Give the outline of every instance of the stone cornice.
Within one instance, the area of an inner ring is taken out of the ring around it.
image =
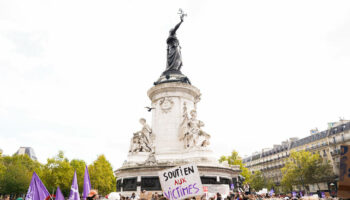
[[[150,99],[153,100],[153,97],[158,94],[164,92],[185,92],[190,94],[195,97],[199,96],[200,94],[200,90],[197,88],[189,84],[177,82],[174,82],[170,83],[165,83],[154,86],[153,87],[149,89],[147,93]]]

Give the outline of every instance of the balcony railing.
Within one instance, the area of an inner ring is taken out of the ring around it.
[[[341,150],[339,149],[337,149],[331,152],[332,157],[333,156],[340,154]]]

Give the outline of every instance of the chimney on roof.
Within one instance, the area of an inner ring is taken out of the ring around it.
[[[311,129],[310,132],[311,135],[319,133],[318,128],[313,128],[315,129]]]
[[[329,122],[328,125],[328,129],[333,128],[331,127],[335,127],[333,126],[337,123],[335,122]]]

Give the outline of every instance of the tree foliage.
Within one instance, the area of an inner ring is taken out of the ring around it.
[[[32,176],[33,171],[36,171],[39,175],[43,171],[41,170],[42,166],[40,163],[31,159],[26,155],[14,155],[12,156],[1,156],[0,163],[0,193],[7,194],[17,195],[21,195],[26,193]]]
[[[266,187],[266,182],[264,177],[261,172],[262,171],[255,171],[255,173],[251,175],[250,179],[250,183],[251,189],[252,187],[255,191],[259,191],[265,187]]]
[[[275,182],[271,179],[266,179],[265,181],[265,185],[268,190],[274,189],[275,191],[277,189],[276,186]]]
[[[3,162],[3,157],[1,152],[0,151],[0,194],[2,191],[2,185],[1,183],[5,182],[4,181],[4,177],[6,169]]]
[[[256,191],[260,191],[261,189],[266,188],[270,191],[272,189],[274,189],[275,192],[279,192],[277,187],[276,186],[275,182],[271,179],[264,177],[261,171],[255,171],[255,173],[251,175],[250,180],[250,184],[251,188],[252,188]]]
[[[104,155],[100,155],[93,163],[93,164],[89,166],[89,170],[92,188],[96,189],[98,190],[100,194],[107,194],[113,191],[115,191],[116,187],[116,181],[111,164],[107,161]]]
[[[47,163],[44,167],[42,179],[47,189],[51,192],[56,190],[57,186],[59,186],[64,196],[68,196],[70,191],[72,180],[74,174],[74,170],[70,163],[68,159],[64,157],[64,155],[63,151],[59,151],[58,155],[52,158],[47,159]]]
[[[79,187],[79,192],[81,193],[83,190],[83,185],[85,169],[86,164],[85,161],[77,159],[74,159],[70,161],[70,164],[75,171],[76,169],[78,183]]]
[[[86,163],[82,160],[74,159],[70,161],[64,155],[63,151],[59,151],[57,155],[51,158],[47,159],[47,162],[44,166],[37,161],[31,159],[26,155],[3,156],[0,152],[0,194],[24,195],[27,192],[33,172],[35,171],[41,179],[50,193],[56,191],[58,185],[60,187],[62,192],[65,197],[69,195],[74,173],[76,171],[78,180],[79,192],[82,193],[83,189],[83,183]],[[89,167],[90,177],[93,189],[99,190],[100,194],[106,194],[115,190],[116,188],[116,182],[111,164],[106,159],[104,155],[100,155]]]
[[[244,167],[244,165],[242,161],[242,159],[239,155],[237,151],[233,150],[231,154],[232,155],[226,156],[221,156],[219,160],[219,162],[227,161],[229,165],[238,165],[240,166],[241,174],[245,179],[245,182],[243,183],[250,183],[250,178],[251,174],[248,168]]]
[[[314,154],[308,151],[292,151],[285,165],[281,170],[283,175],[282,180],[282,185],[285,191],[292,188],[293,185],[298,185],[303,187],[306,192],[307,190],[306,185],[321,182],[328,178],[332,177],[332,168],[329,162],[324,161],[319,154]]]
[[[296,182],[294,182],[293,171],[292,173],[289,169],[289,171],[283,172],[283,170],[285,167],[281,169],[283,176],[282,177],[281,184],[281,188],[284,193],[287,193],[293,190],[293,185],[296,185]]]

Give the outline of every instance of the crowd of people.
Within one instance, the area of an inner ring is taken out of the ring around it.
[[[307,200],[316,200],[320,199],[325,200],[336,200],[340,198],[325,197],[321,198],[317,195],[306,195],[302,196],[298,194],[294,196],[292,194],[284,195],[268,194],[270,193],[262,194],[251,193],[239,192],[230,192],[227,196],[219,193],[206,193],[200,197],[194,197],[184,200],[263,200],[267,199],[272,200],[300,200],[298,199]],[[156,192],[152,192],[144,190],[139,194],[133,193],[130,195],[122,195],[121,193],[113,192],[108,195],[104,196],[99,196],[97,190],[91,190],[86,200],[168,200],[163,194]],[[24,197],[19,197],[8,195],[0,195],[0,200],[24,200]],[[49,198],[46,200],[54,200],[54,198]]]
[[[319,198],[318,195],[306,196],[302,196],[298,195],[293,197],[292,195],[280,195],[270,194],[272,195],[266,194],[248,194],[237,192],[235,193],[229,193],[231,194],[226,197],[221,197],[223,196],[218,193],[217,194],[215,197],[211,198],[208,199],[213,200],[258,200],[262,200],[266,199],[277,200],[294,200],[303,199],[308,200],[325,199],[329,200],[334,199],[339,199],[337,198],[327,197],[323,198]]]
[[[140,195],[140,196],[135,193],[133,193],[129,196],[125,196],[118,193],[119,194],[112,197],[114,198],[110,198],[108,195],[108,200],[164,200],[168,199],[166,198],[161,194],[158,194],[158,192],[150,193],[145,190],[143,190]]]
[[[231,193],[230,195],[226,196],[219,194],[221,193],[217,193],[208,197],[206,194],[201,197],[199,197],[195,198],[195,197],[187,199],[185,200],[263,200],[267,199],[272,200],[297,200],[301,199],[306,200],[316,200],[320,199],[327,200],[336,200],[339,198],[334,198],[330,197],[320,198],[316,195],[310,196],[305,196],[301,197],[299,196],[293,197],[290,195],[274,195],[270,196],[267,194],[260,195],[258,194],[248,194],[248,195],[240,193]],[[90,196],[86,199],[89,200],[143,200],[167,200],[167,198],[163,196],[163,195],[156,192],[149,195],[141,194],[140,196],[134,193],[133,193],[129,196],[125,195],[125,196],[120,194],[120,193],[112,198],[105,198],[101,196],[100,197],[96,196]],[[0,200],[9,200],[14,199],[18,200],[22,200],[25,199],[21,197],[15,198],[11,198],[10,194],[5,196],[0,196]]]
[[[214,193],[206,194],[202,195],[204,196],[198,197],[193,197],[185,200],[263,200],[267,199],[274,200],[297,200],[301,199],[306,200],[317,200],[319,199],[328,200],[339,199],[330,197],[319,198],[318,195],[314,195],[310,196],[307,195],[303,196],[297,195],[293,197],[291,194],[287,195],[264,194],[248,194],[240,192],[232,192],[228,195],[223,195],[219,193],[213,194]],[[119,195],[114,198],[107,198],[110,200],[166,200],[168,199],[161,194],[156,192],[153,193],[143,190],[140,195],[133,193],[129,196],[124,196],[119,193],[117,194]]]

